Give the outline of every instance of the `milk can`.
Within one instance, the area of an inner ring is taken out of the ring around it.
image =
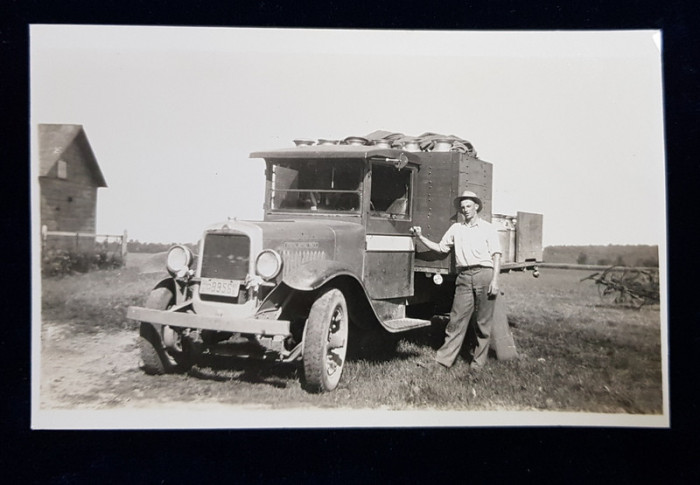
[[[296,139],[292,141],[294,142],[296,146],[310,146],[314,144],[314,141],[309,139]]]
[[[452,142],[448,139],[436,139],[433,146],[432,151],[437,152],[448,152],[451,150],[452,146]]]
[[[379,148],[391,148],[391,144],[389,140],[381,139],[377,140],[373,140],[371,143],[374,147]]]
[[[345,144],[358,146],[365,145],[369,142],[366,138],[360,137],[350,136],[352,137],[347,137],[344,141]]]
[[[515,251],[516,247],[515,240],[515,226],[516,222],[514,218],[504,215],[494,214],[492,218],[492,222],[497,229],[499,240],[501,245],[503,262],[515,262]]]
[[[417,140],[406,140],[401,142],[401,149],[402,147],[405,151],[412,152],[417,152],[421,151],[419,144]]]

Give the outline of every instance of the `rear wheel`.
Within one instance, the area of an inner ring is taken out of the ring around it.
[[[158,375],[169,373],[186,371],[193,365],[192,353],[188,348],[188,342],[182,339],[180,335],[171,328],[145,322],[140,323],[140,337],[139,342],[141,358],[143,362],[143,369],[147,374]],[[175,303],[175,293],[170,287],[159,287],[152,290],[146,302],[145,307],[150,309],[163,310],[169,309]],[[163,338],[166,334],[169,341],[174,342],[172,350],[166,349]]]
[[[334,390],[340,381],[346,357],[347,349],[349,321],[346,302],[343,293],[334,287],[320,295],[312,305],[304,332],[303,362],[305,386],[309,392],[325,392]]]
[[[642,306],[645,302],[644,296],[649,288],[651,288],[651,276],[649,272],[626,267],[614,266],[604,271],[600,278],[598,286],[599,295],[603,301],[608,304],[626,304],[638,308]]]

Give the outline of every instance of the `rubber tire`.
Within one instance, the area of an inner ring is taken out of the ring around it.
[[[143,363],[143,369],[146,374],[153,375],[160,375],[169,373],[186,372],[192,365],[192,359],[189,352],[185,351],[180,354],[172,354],[167,351],[162,341],[162,326],[141,321],[139,343],[141,359]],[[159,287],[152,290],[146,302],[145,307],[151,309],[166,310],[174,304],[175,298],[173,290],[168,287]]]
[[[158,332],[151,323],[141,322],[140,327],[140,336],[139,341],[140,355],[142,362],[142,370],[149,375],[161,375],[170,372],[172,366],[162,345],[162,341]]]
[[[316,393],[332,391],[336,388],[341,379],[346,357],[348,344],[349,321],[346,301],[342,292],[335,288],[330,288],[320,295],[312,305],[304,331],[303,363],[304,373],[304,386],[307,391]],[[328,356],[333,352],[341,362],[337,364],[333,373],[329,374]],[[342,342],[335,353],[329,348],[331,334],[335,335],[336,340]],[[333,333],[331,327],[332,322],[340,327]]]

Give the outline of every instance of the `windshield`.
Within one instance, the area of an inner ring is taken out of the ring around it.
[[[276,210],[299,212],[328,212],[359,213],[363,165],[356,160],[336,159],[320,159],[316,160],[292,160],[276,161],[271,164],[271,209]]]

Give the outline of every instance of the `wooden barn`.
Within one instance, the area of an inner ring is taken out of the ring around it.
[[[97,189],[107,185],[82,125],[68,124],[39,124],[38,129],[39,153],[40,213],[44,247],[61,248],[82,251],[93,251],[95,241]]]

